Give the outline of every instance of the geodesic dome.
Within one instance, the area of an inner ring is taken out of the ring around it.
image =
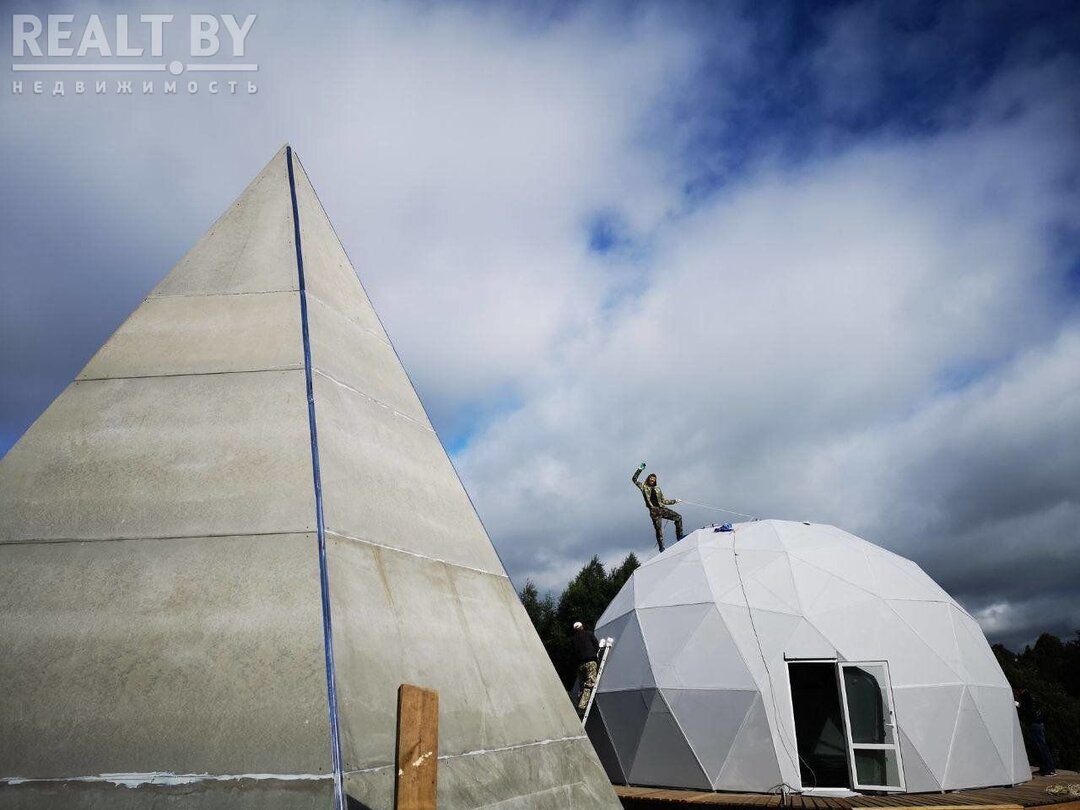
[[[631,784],[743,791],[837,787],[915,792],[1015,784],[1031,777],[1010,687],[976,621],[914,563],[832,526],[766,520],[696,531],[637,570],[601,616],[595,633],[615,639],[586,728],[612,781]]]

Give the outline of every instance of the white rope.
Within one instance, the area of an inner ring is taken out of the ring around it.
[[[746,518],[750,520],[755,520],[759,519],[755,516],[728,509],[696,502],[691,500],[683,499],[679,499],[681,503],[684,503],[695,506],[714,511],[722,512]]]

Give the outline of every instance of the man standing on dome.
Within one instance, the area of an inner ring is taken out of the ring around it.
[[[668,507],[680,502],[679,499],[666,499],[658,484],[656,474],[649,474],[643,484],[639,480],[640,475],[646,469],[646,465],[643,461],[632,477],[632,482],[641,492],[649,512],[654,527],[656,539],[660,552],[665,551],[662,520],[674,521],[677,541],[681,540],[684,536],[681,515]]]

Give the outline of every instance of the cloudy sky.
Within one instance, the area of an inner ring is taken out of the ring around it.
[[[259,64],[257,94],[145,96],[50,95],[0,91],[0,141],[5,155],[0,269],[0,450],[9,447],[285,140],[298,150],[515,582],[556,589],[594,553],[606,561],[653,552],[652,527],[628,476],[645,459],[671,495],[762,516],[830,522],[916,560],[976,615],[991,638],[1019,646],[1045,630],[1069,636],[1080,623],[1080,8],[1075,2],[770,4],[648,2],[204,4],[204,11],[257,15],[245,55]],[[140,12],[137,4],[55,2],[22,12],[114,15]],[[692,527],[725,517],[685,506]]]

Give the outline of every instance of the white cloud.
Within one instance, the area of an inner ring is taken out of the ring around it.
[[[461,458],[466,481],[516,574],[553,587],[565,569],[597,548],[650,552],[651,526],[627,478],[640,457],[657,463],[668,494],[766,516],[833,522],[917,559],[962,594],[973,609],[1007,591],[1011,599],[1050,586],[1060,595],[1063,579],[1043,567],[1047,554],[1077,542],[1076,523],[1040,523],[1039,515],[1080,499],[1080,340],[1075,312],[1059,302],[1061,262],[1046,234],[1074,213],[1075,197],[1059,190],[1075,163],[1072,133],[1047,128],[1055,113],[1034,104],[1026,115],[911,141],[873,142],[793,171],[766,167],[736,188],[664,230],[649,286],[560,357],[559,366],[533,380],[525,406],[480,436]],[[998,541],[993,522],[1019,514],[1034,533],[993,558],[998,572],[1026,583],[1009,589],[967,561]],[[730,518],[687,506],[684,511],[697,524]],[[1070,583],[1078,573],[1075,561],[1059,569]]]
[[[584,236],[588,215],[615,203],[632,228],[651,228],[677,200],[677,189],[663,183],[664,155],[648,150],[639,137],[642,120],[671,79],[691,70],[698,55],[690,34],[646,11],[629,16],[591,6],[538,33],[509,11],[503,13],[458,6],[369,4],[287,14],[279,7],[262,11],[249,39],[261,62],[259,95],[249,98],[7,98],[4,140],[35,167],[26,184],[53,178],[52,195],[34,195],[58,231],[91,217],[102,230],[137,236],[161,231],[161,222],[176,223],[154,267],[132,257],[101,268],[100,289],[122,284],[129,295],[115,317],[127,311],[285,139],[298,150],[366,284],[441,422],[454,423],[459,408],[513,393],[522,371],[548,355],[548,348],[585,327],[607,294],[606,268],[586,256]],[[61,189],[71,204],[58,213],[54,195]],[[80,119],[78,150],[72,140],[71,122]],[[147,199],[145,188],[168,189]]]

